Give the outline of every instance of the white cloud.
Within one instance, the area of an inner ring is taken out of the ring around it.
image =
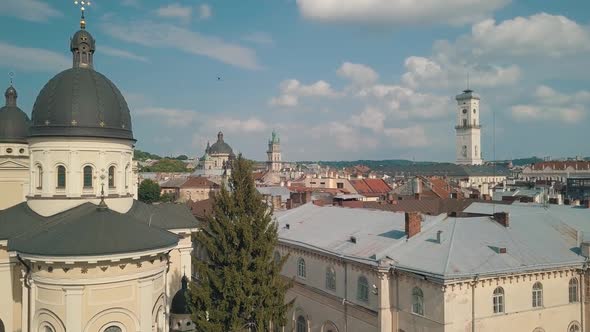
[[[337,74],[342,77],[346,78],[350,80],[354,83],[361,86],[369,85],[374,83],[378,80],[379,76],[371,67],[361,64],[357,64],[348,62],[344,62],[341,66],[337,71]]]
[[[184,6],[177,3],[173,3],[165,6],[161,7],[156,10],[156,14],[161,17],[177,19],[184,23],[190,22],[192,17],[192,7],[188,6]]]
[[[105,54],[106,55],[123,58],[142,62],[149,62],[149,58],[139,55],[133,53],[128,51],[115,48],[103,45],[102,47],[101,45],[99,50],[100,52]]]
[[[272,106],[292,107],[298,105],[298,98],[297,96],[289,95],[279,95],[281,96],[271,98],[269,101],[269,105]]]
[[[347,22],[367,24],[386,24],[395,25],[408,24],[412,25],[444,23],[453,25],[474,22],[489,16],[496,10],[506,5],[510,0],[424,0],[418,1],[396,0],[297,0],[297,4],[302,15],[307,18],[327,22]]]
[[[384,128],[384,123],[386,116],[382,111],[374,107],[367,107],[361,114],[357,115],[353,115],[351,118],[351,122],[355,125],[373,130],[375,132],[382,132]]]
[[[0,42],[0,65],[5,66],[3,67],[18,69],[24,71],[39,72],[53,72],[71,67],[71,58],[66,57],[60,53],[55,52],[43,49],[35,48],[22,47]]]
[[[269,105],[274,106],[281,106],[290,107],[298,105],[299,101],[299,97],[335,97],[340,95],[339,93],[332,89],[331,85],[325,81],[321,80],[309,85],[305,85],[294,79],[284,80],[280,85],[281,95],[277,97],[274,97],[269,100]]]
[[[590,29],[575,22],[563,16],[552,15],[545,13],[541,13],[528,17],[519,17],[501,22],[497,24],[493,19],[487,19],[473,26],[470,41],[473,51],[477,55],[490,53],[517,56],[545,56],[556,57],[590,51]]]
[[[246,41],[262,45],[270,45],[274,44],[274,41],[272,37],[269,33],[263,32],[257,31],[259,32],[253,32],[247,35],[242,38],[245,42]]]
[[[231,133],[244,132],[248,133],[257,132],[261,132],[267,130],[268,126],[264,122],[259,119],[253,117],[245,120],[243,120],[227,117],[222,117],[220,118],[213,119],[209,122],[211,123],[211,127],[220,129]]]
[[[207,4],[202,4],[198,7],[199,19],[204,20],[209,19],[212,15],[212,8]]]
[[[171,108],[153,107],[149,107],[145,108],[136,109],[134,113],[141,117],[148,117],[152,118],[156,117],[168,127],[187,127],[195,123],[200,120],[201,116],[198,112],[191,110]]]
[[[392,144],[397,147],[423,147],[429,145],[430,143],[427,137],[426,132],[423,126],[416,125],[414,126],[399,128],[388,128],[384,130],[384,134],[389,138],[393,139]]]
[[[139,44],[147,47],[166,48],[170,48],[182,51],[191,54],[206,56],[228,64],[247,69],[259,69],[260,65],[258,63],[255,51],[237,44],[226,42],[216,37],[207,36],[190,30],[173,25],[146,21],[127,22],[123,24],[111,21],[101,23],[101,29],[112,37],[128,42]]]
[[[62,16],[62,13],[44,2],[37,0],[4,0],[0,5],[0,16],[13,16],[25,20],[35,22],[47,22],[49,19]]]
[[[542,105],[516,105],[511,108],[512,114],[515,119],[526,121],[544,120],[559,121],[573,124],[580,120],[584,115],[584,110],[580,108],[572,108]]]
[[[568,95],[557,91],[550,87],[544,85],[537,87],[533,95],[533,102],[526,104],[519,104],[511,107],[511,113],[514,118],[518,120],[529,121],[559,121],[565,123],[574,124],[583,119],[590,103],[590,91],[579,91]]]
[[[460,63],[461,60],[444,53],[437,53],[434,57],[442,59],[437,61],[436,59],[414,56],[408,57],[405,61],[406,72],[402,76],[402,82],[406,85],[413,88],[424,87],[445,88],[460,85],[467,81],[467,75],[469,75],[471,84],[478,87],[495,87],[512,85],[516,83],[520,80],[522,75],[520,67],[516,65],[503,66],[495,65],[491,65],[481,66],[474,63]]]
[[[379,140],[372,136],[363,134],[356,128],[349,124],[335,121],[333,121],[328,123],[319,125],[311,129],[310,135],[316,141],[321,141],[325,142],[326,138],[330,140],[330,144],[333,144],[341,150],[354,152],[363,150],[374,149],[379,145]]]

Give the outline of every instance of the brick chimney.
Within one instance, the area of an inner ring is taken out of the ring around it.
[[[505,227],[509,227],[509,213],[505,212],[496,212],[498,213],[494,213],[494,220],[498,221],[497,222]]]
[[[420,213],[418,212],[406,212],[405,215],[405,232],[408,239],[420,233],[421,229],[421,224],[422,218]]]

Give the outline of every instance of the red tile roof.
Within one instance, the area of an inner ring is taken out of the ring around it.
[[[364,196],[374,196],[372,197],[386,195],[391,191],[391,187],[382,179],[363,179],[361,180],[350,180],[351,185],[353,186],[358,193]]]
[[[215,189],[219,188],[219,185],[215,183],[204,177],[189,177],[186,182],[185,182],[179,187],[184,188],[211,188]]]

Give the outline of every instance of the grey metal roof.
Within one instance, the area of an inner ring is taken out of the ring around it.
[[[541,208],[521,211],[518,206],[506,205],[496,205],[497,211],[510,210],[510,227],[506,228],[488,216],[471,218],[437,217],[424,216],[421,233],[407,240],[404,231],[404,214],[400,213],[331,207],[321,207],[307,204],[301,207],[276,214],[279,225],[279,237],[280,241],[365,261],[374,263],[383,258],[391,259],[393,267],[445,280],[508,273],[531,271],[564,266],[580,266],[586,260],[577,253],[577,239],[576,230],[590,231],[590,209],[556,209],[545,210]],[[493,204],[474,203],[466,211],[476,213],[493,213]],[[438,231],[442,231],[442,240],[439,244],[436,240]],[[498,248],[506,248],[507,253],[500,253]],[[352,235],[356,238],[356,244],[349,240]]]
[[[176,245],[178,241],[177,236],[158,227],[150,226],[128,214],[122,214],[106,208],[101,208],[91,203],[84,204],[45,219],[43,223],[39,223],[22,233],[9,239],[8,243],[9,249],[23,253],[47,256],[92,256],[123,253],[131,253],[169,247]]]
[[[153,226],[168,230],[179,229],[193,229],[198,227],[199,223],[192,215],[188,207],[184,204],[165,203],[149,205],[139,201],[134,201],[133,205],[127,213],[147,224]]]
[[[281,201],[286,202],[290,197],[291,192],[287,187],[281,186],[269,186],[267,187],[258,187],[256,188],[260,194],[264,195],[277,196],[281,196]]]
[[[5,91],[6,105],[0,108],[0,143],[19,143],[26,144],[30,125],[29,117],[19,108],[17,107],[16,100],[18,95],[16,90],[12,85]]]
[[[133,140],[131,120],[129,109],[125,100],[118,88],[108,78],[91,68],[78,68],[66,69],[54,77],[43,87],[36,100],[32,112],[32,124],[30,136],[72,136],[117,138]]]
[[[149,205],[135,200],[132,207],[127,213],[123,214],[108,209],[102,210],[92,203],[86,203],[50,217],[42,217],[29,208],[26,202],[17,205],[0,212],[0,240],[8,240],[9,250],[14,250],[26,253],[53,256],[82,256],[134,252],[166,247],[173,245],[178,241],[177,236],[166,230],[181,229],[195,229],[199,224],[186,206],[178,204],[169,204]]]

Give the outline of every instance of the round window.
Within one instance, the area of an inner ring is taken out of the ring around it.
[[[19,153],[24,154],[25,153],[25,149],[23,148],[22,147],[19,151]]]
[[[7,153],[9,154],[13,152],[13,149],[11,148],[7,148],[6,150],[6,154]]]
[[[467,109],[463,109],[462,111],[464,115],[465,114],[467,113]]]

